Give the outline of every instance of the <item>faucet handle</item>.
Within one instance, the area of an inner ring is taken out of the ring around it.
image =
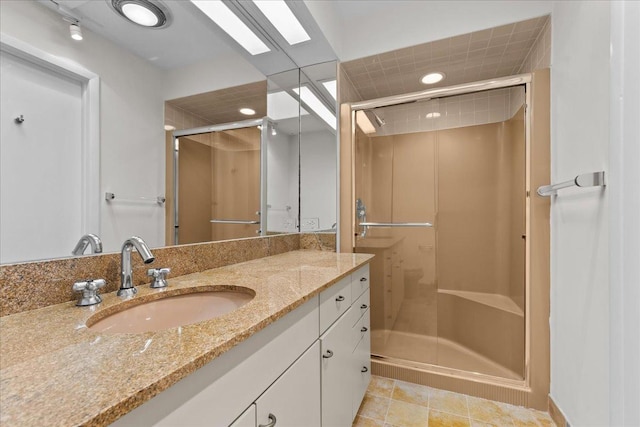
[[[170,273],[171,269],[169,268],[161,268],[157,269],[153,268],[147,271],[147,276],[155,278],[151,284],[151,288],[163,288],[168,286],[166,279],[167,275]]]
[[[101,302],[102,300],[98,294],[98,290],[106,285],[106,280],[102,279],[97,279],[93,280],[90,280],[75,282],[72,287],[73,292],[82,292],[82,296],[78,300],[76,304],[78,306],[88,306],[97,304]]]

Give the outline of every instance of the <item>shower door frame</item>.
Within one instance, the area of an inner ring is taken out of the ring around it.
[[[495,89],[524,86],[525,94],[525,223],[525,340],[524,380],[517,380],[446,367],[440,365],[402,360],[381,356],[375,356],[379,359],[411,368],[422,369],[426,367],[433,372],[491,384],[502,385],[524,388],[530,388],[531,384],[530,371],[531,350],[530,346],[531,336],[531,315],[530,310],[531,296],[530,289],[531,267],[530,263],[531,251],[531,157],[531,91],[532,73],[517,75],[474,82],[386,97],[350,103],[351,137],[351,199],[351,206],[355,206],[356,192],[355,186],[356,134],[356,112],[382,107],[385,107],[454,96],[487,91]],[[357,230],[356,215],[351,215],[351,230]],[[351,232],[351,247],[356,248],[356,234]]]
[[[262,118],[195,128],[173,131],[172,135],[173,141],[173,171],[174,237],[173,245],[179,245],[179,192],[178,188],[179,180],[179,138],[201,134],[247,128],[260,126],[261,131],[260,146],[260,210],[258,214],[260,218],[260,227],[258,231],[258,236],[266,236],[267,232],[267,139],[267,129],[270,122],[267,116]]]

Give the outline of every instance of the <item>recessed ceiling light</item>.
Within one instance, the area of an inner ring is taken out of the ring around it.
[[[176,127],[171,125],[165,124],[164,126],[164,130],[167,131],[172,131],[176,130]]]
[[[441,116],[442,115],[438,112],[431,112],[426,114],[426,118],[430,119],[433,118],[437,118]]]
[[[445,74],[441,72],[435,72],[427,74],[421,78],[421,82],[424,84],[434,84],[439,82],[445,78]]]
[[[111,0],[111,4],[115,11],[128,20],[138,25],[151,28],[159,28],[168,25],[168,13],[166,12],[158,5],[149,0]]]
[[[337,101],[337,85],[336,80],[329,80],[331,81],[326,81],[322,83],[325,88],[336,101]]]
[[[284,0],[253,0],[254,3],[271,23],[285,39],[291,45],[297,44],[311,39],[310,37]]]
[[[300,96],[301,100],[323,120],[332,128],[335,130],[337,126],[336,123],[336,117],[320,100],[307,86],[303,86],[300,90],[298,88],[294,88],[293,91]]]
[[[254,115],[256,114],[255,110],[254,110],[250,108],[242,108],[238,111],[242,114],[245,115]]]
[[[252,55],[255,55],[271,51],[270,49],[247,25],[220,0],[189,0],[204,13],[215,23],[238,43]]]

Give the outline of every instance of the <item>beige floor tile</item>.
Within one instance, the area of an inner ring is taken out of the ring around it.
[[[512,425],[512,421],[508,411],[501,406],[501,404],[489,400],[468,396],[469,410],[469,414],[470,418],[475,420],[493,423],[501,426],[504,425]]]
[[[365,395],[364,399],[359,409],[358,415],[369,418],[382,421],[384,422],[386,416],[390,401],[390,399],[372,395],[366,394]]]
[[[410,427],[427,427],[429,418],[429,411],[426,407],[409,403],[399,401],[391,400],[385,422],[395,426]]]
[[[532,413],[538,423],[541,427],[556,427],[555,423],[553,421],[548,413],[543,412],[535,410],[532,410]]]
[[[424,406],[428,406],[429,400],[430,388],[420,385],[400,381],[396,381],[395,386],[393,390],[392,399]]]
[[[468,417],[461,416],[438,411],[431,409],[429,412],[428,427],[470,427],[470,421]]]
[[[527,408],[501,403],[498,404],[507,411],[511,417],[513,422],[516,427],[540,427],[533,413],[533,410]]]
[[[395,381],[394,380],[377,376],[372,376],[369,385],[367,389],[367,393],[378,396],[389,398],[391,397],[393,390]]]
[[[435,389],[430,389],[429,404],[429,408],[438,411],[457,415],[465,417],[469,417],[467,399],[466,395]]]
[[[513,423],[505,424],[503,423],[502,425],[490,422],[480,421],[477,420],[471,419],[471,427],[513,427]]]
[[[380,420],[377,420],[360,416],[358,415],[354,421],[352,427],[382,427],[384,426],[384,422]]]

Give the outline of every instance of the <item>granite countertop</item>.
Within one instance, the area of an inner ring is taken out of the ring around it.
[[[233,312],[217,318],[194,324],[161,331],[136,334],[108,334],[95,332],[87,328],[86,323],[91,316],[104,311],[118,311],[118,305],[131,303],[122,301],[113,293],[103,295],[103,302],[96,306],[80,308],[69,302],[0,318],[0,423],[4,426],[35,426],[106,425],[143,403],[294,309],[370,260],[370,255],[300,250],[169,279],[169,288],[154,290],[147,285],[138,287],[137,301],[153,300],[161,293],[181,294],[193,292],[194,288],[245,287],[255,292],[255,299]]]

